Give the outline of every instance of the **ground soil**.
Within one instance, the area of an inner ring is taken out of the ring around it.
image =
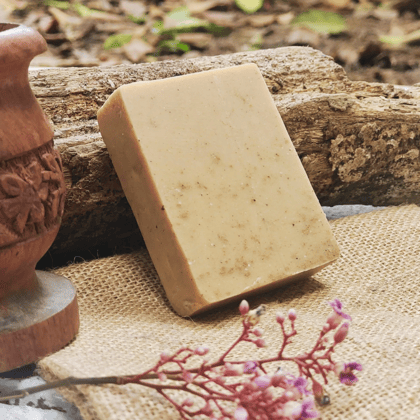
[[[420,41],[416,40],[396,47],[379,41],[382,35],[403,35],[420,29],[420,0],[395,0],[382,2],[363,0],[288,0],[265,0],[263,7],[254,14],[246,14],[237,7],[234,0],[170,0],[160,1],[102,0],[59,2],[52,0],[36,1],[14,0],[0,0],[0,20],[23,23],[40,31],[48,41],[49,51],[33,61],[34,66],[86,66],[149,62],[159,60],[188,58],[205,55],[217,55],[262,48],[273,48],[296,45],[309,45],[331,56],[344,67],[351,79],[406,85],[412,85],[420,82]],[[153,25],[158,21],[165,21],[167,14],[178,7],[186,5],[193,10],[193,16],[218,25],[225,29],[211,33],[202,28],[172,36],[157,34]],[[332,11],[340,14],[346,19],[347,30],[335,35],[318,33],[308,29],[294,25],[292,19],[310,8]],[[104,43],[109,36],[118,33],[132,34],[132,40],[122,47],[105,50]],[[161,42],[173,39],[189,46],[189,51],[173,51]],[[129,18],[134,14],[141,17],[136,24]],[[79,3],[89,9],[76,9]]]

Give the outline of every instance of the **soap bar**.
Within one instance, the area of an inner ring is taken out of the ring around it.
[[[151,257],[171,305],[180,316],[190,316],[243,297],[273,288],[291,280],[311,275],[338,258],[339,250],[328,223],[257,65],[247,64],[230,68],[220,69],[160,80],[138,82],[122,86],[111,95],[98,113],[99,127],[124,191],[133,211]]]

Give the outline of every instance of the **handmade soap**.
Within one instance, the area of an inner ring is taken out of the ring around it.
[[[99,127],[128,200],[136,218],[151,257],[173,308],[182,316],[190,316],[229,301],[278,286],[289,280],[311,275],[339,257],[339,250],[324,214],[259,70],[254,63],[155,81],[139,82],[119,87],[98,112]]]

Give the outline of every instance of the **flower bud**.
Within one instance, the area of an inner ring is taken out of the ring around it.
[[[263,375],[259,376],[254,379],[254,382],[260,389],[264,389],[270,386],[271,382],[271,378],[267,375]]]
[[[277,387],[281,385],[282,384],[284,384],[285,380],[285,376],[282,374],[278,372],[271,377],[271,385],[275,387]]]
[[[193,400],[189,397],[187,397],[182,404],[182,406],[191,407],[195,404],[194,403]]]
[[[349,328],[349,323],[344,323],[336,332],[334,336],[334,342],[337,344],[342,342],[347,336]]]
[[[223,375],[224,373],[224,376],[239,376],[243,374],[243,366],[241,365],[236,364],[234,365],[230,363],[225,363]]]
[[[191,373],[191,372],[184,370],[182,373],[182,378],[186,381],[184,382],[191,383],[193,381],[193,377]]]
[[[340,362],[336,363],[335,362],[333,370],[336,376],[338,376],[343,372],[345,367],[344,364],[345,363],[338,363]]]
[[[296,320],[297,317],[296,312],[294,309],[290,309],[288,312],[288,317],[290,321],[292,321]]]
[[[316,380],[312,379],[312,386],[313,394],[316,399],[318,402],[322,399],[324,395],[324,391],[322,385],[318,382]]]
[[[263,330],[261,328],[257,327],[258,328],[255,328],[252,332],[255,336],[260,337],[263,335]]]
[[[159,372],[158,375],[158,379],[161,381],[166,381],[167,379],[166,373],[165,375],[163,372]]]
[[[266,347],[266,343],[264,339],[260,338],[255,341],[256,346],[260,348]]]
[[[239,306],[239,310],[242,316],[246,315],[249,311],[249,305],[247,301],[243,299]]]
[[[209,348],[206,346],[199,346],[194,350],[194,354],[202,356],[208,353],[209,352]]]
[[[240,406],[236,408],[234,415],[234,419],[237,420],[248,420],[248,413],[246,409]]]
[[[171,356],[170,355],[168,352],[165,351],[160,354],[160,360],[161,362],[165,362],[169,360]]]
[[[276,321],[280,324],[284,324],[282,323],[286,320],[285,319],[284,315],[280,312],[279,311],[276,315]]]

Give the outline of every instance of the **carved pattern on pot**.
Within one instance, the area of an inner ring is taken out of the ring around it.
[[[55,226],[60,224],[64,206],[65,191],[66,191],[60,155],[53,147],[53,141],[22,156],[5,161],[0,162],[0,248],[18,242],[26,240],[39,235]]]

